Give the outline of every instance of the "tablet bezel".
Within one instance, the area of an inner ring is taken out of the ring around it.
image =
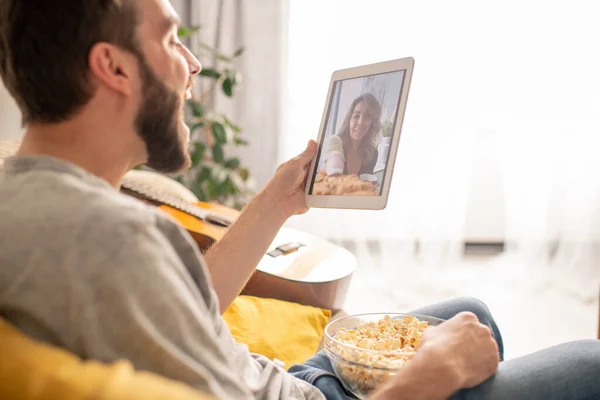
[[[398,147],[401,134],[414,66],[414,57],[405,58],[387,61],[335,71],[332,75],[323,113],[317,141],[319,147],[317,155],[310,165],[308,179],[305,190],[305,197],[307,206],[313,208],[328,208],[374,210],[380,210],[386,208],[393,175]],[[317,195],[309,194],[315,170],[322,151],[323,143],[321,143],[324,134],[330,107],[334,84],[338,81],[378,74],[392,72],[405,70],[404,80],[394,127],[395,126],[390,147],[383,186],[380,196],[358,196],[348,195],[344,196],[328,195]]]

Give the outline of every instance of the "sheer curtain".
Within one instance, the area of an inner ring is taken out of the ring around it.
[[[500,220],[493,230],[494,239],[505,240],[511,253],[528,265],[561,265],[561,274],[567,264],[596,275],[594,264],[599,227],[600,159],[597,155],[600,141],[600,52],[595,51],[600,33],[592,3],[576,2],[507,1],[500,3],[472,1],[443,1],[423,2],[374,0],[366,4],[359,0],[336,1],[330,0],[308,1],[290,0],[290,15],[286,128],[280,152],[280,161],[291,157],[304,147],[306,140],[317,136],[331,72],[337,69],[413,55],[416,64],[388,207],[383,211],[312,210],[306,215],[292,219],[288,225],[340,240],[398,242],[412,250],[417,242],[421,261],[437,263],[458,258],[465,240],[485,239],[467,230],[490,231],[489,221]],[[476,200],[489,197],[485,206]]]

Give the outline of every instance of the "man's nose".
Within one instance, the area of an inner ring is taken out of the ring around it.
[[[196,75],[200,73],[202,69],[202,66],[200,62],[188,48],[184,46],[183,48],[184,50],[184,54],[188,63],[191,75]]]

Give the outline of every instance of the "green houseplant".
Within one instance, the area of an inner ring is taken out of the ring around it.
[[[200,55],[203,63],[212,58],[212,65],[203,68],[196,82],[198,89],[190,100],[186,101],[186,122],[190,129],[190,152],[192,163],[191,169],[174,178],[186,186],[202,201],[216,202],[239,210],[248,202],[253,193],[253,183],[248,169],[242,166],[239,157],[226,155],[237,147],[249,145],[243,137],[241,128],[225,115],[216,110],[215,99],[219,90],[227,97],[232,97],[241,80],[240,74],[235,68],[234,61],[243,54],[243,48],[238,49],[232,56],[223,54],[218,48],[200,42],[194,52]],[[180,27],[179,34],[180,40],[190,40],[201,28],[197,27]]]
[[[390,119],[386,118],[382,124],[381,127],[381,133],[382,137],[387,138],[389,138],[392,134],[393,129],[393,125]]]

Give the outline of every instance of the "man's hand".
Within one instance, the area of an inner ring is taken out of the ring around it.
[[[277,233],[288,218],[295,214],[300,214],[307,211],[304,195],[305,182],[309,166],[316,153],[316,145],[315,141],[310,141],[306,150],[298,156],[280,166],[275,175],[264,190],[254,197],[220,241],[208,251],[205,256],[211,275],[215,291],[219,299],[220,310],[223,313],[243,288],[275,237]]]
[[[479,322],[475,314],[468,312],[458,314],[451,319],[440,325],[426,330],[421,342],[419,351],[432,354],[431,362],[443,362],[450,361],[450,367],[456,374],[460,388],[471,388],[478,385],[493,375],[496,371],[500,362],[498,346],[489,328]]]
[[[463,312],[440,325],[426,330],[416,354],[396,376],[377,391],[370,399],[375,400],[402,400],[406,399],[415,400],[446,399],[458,390],[476,386],[492,376],[497,370],[499,363],[499,353],[497,345],[488,327],[480,323],[473,313]]]
[[[275,174],[268,184],[264,191],[267,196],[273,199],[273,203],[283,215],[285,219],[295,215],[299,215],[307,212],[308,208],[306,206],[304,194],[308,171],[311,162],[314,158],[317,152],[317,146],[315,141],[310,140],[307,147],[302,153],[290,160],[280,165]]]

